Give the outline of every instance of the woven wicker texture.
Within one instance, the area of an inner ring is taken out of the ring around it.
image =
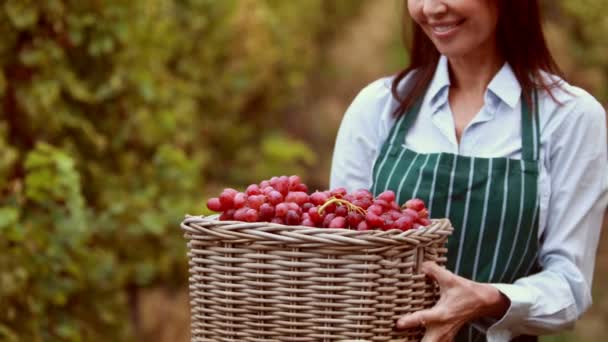
[[[361,232],[347,229],[334,229],[279,225],[265,222],[249,223],[217,220],[217,216],[187,216],[181,226],[188,241],[189,252],[192,341],[420,341],[423,332],[420,328],[400,333],[393,330],[395,321],[401,315],[433,306],[438,297],[438,287],[418,271],[422,261],[431,260],[441,265],[445,263],[445,243],[453,228],[447,219],[433,220],[429,227],[403,232],[398,230]]]

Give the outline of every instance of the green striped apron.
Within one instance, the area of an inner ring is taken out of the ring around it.
[[[455,229],[448,241],[447,268],[456,274],[477,282],[492,283],[512,283],[517,279],[537,272],[539,194],[538,189],[538,179],[539,137],[537,96],[534,92],[535,111],[532,115],[528,105],[522,100],[521,120],[522,144],[522,159],[470,157],[447,153],[434,153],[424,154],[415,152],[405,147],[405,137],[409,128],[416,119],[421,105],[421,100],[395,123],[374,164],[372,191],[375,196],[386,190],[395,191],[399,205],[411,198],[424,199],[432,218],[449,217]],[[485,335],[471,325],[467,325],[459,333],[455,341],[485,341]],[[519,339],[530,340],[530,336]]]

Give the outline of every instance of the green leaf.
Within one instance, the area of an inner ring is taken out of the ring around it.
[[[31,27],[37,23],[39,15],[38,8],[31,0],[7,0],[4,4],[4,8],[8,17],[13,25],[18,29],[25,29]]]
[[[2,324],[0,324],[0,337],[3,341],[10,342],[19,342],[20,340],[16,332],[9,326]]]
[[[0,232],[4,229],[11,226],[16,224],[19,216],[19,212],[18,208],[12,207],[0,207]]]

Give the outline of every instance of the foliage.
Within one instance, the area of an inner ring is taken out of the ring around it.
[[[561,0],[557,2],[550,0],[542,0],[546,21],[546,31],[552,50],[560,66],[566,74],[568,80],[590,91],[604,104],[608,99],[608,61],[605,57],[608,52],[608,21],[605,14],[608,10],[608,2],[601,0],[587,0],[575,1]]]
[[[359,7],[359,1],[164,0],[146,1],[0,0],[0,98],[2,102],[0,121],[0,335],[0,340],[57,341],[133,340],[135,331],[130,324],[132,297],[139,287],[162,284],[184,285],[186,277],[185,243],[177,226],[185,213],[200,213],[205,191],[219,184],[244,185],[274,174],[298,172],[317,158],[306,145],[279,132],[288,101],[298,94],[323,60],[324,44]]]

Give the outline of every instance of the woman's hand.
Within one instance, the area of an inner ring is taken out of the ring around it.
[[[396,326],[398,330],[426,326],[426,332],[422,342],[452,341],[462,326],[466,323],[482,317],[490,317],[499,318],[503,316],[509,307],[510,301],[493,286],[472,281],[456,275],[432,262],[424,262],[421,268],[422,272],[437,282],[440,288],[440,299],[434,307],[403,316],[398,320]]]

